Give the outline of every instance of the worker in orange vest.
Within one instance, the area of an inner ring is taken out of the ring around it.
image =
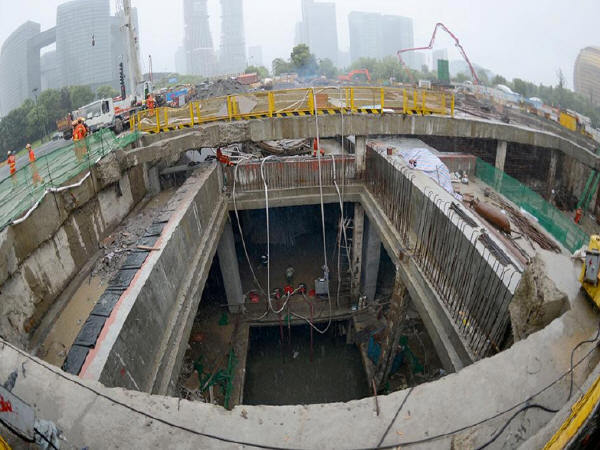
[[[32,174],[32,176],[33,184],[36,185],[43,182],[42,178],[41,177],[37,168],[35,152],[33,150],[31,144],[27,143],[26,148],[28,151],[29,157],[30,167]]]
[[[153,94],[148,94],[146,101],[146,104],[147,108],[151,110],[155,108],[155,101],[152,95]]]
[[[10,175],[15,175],[16,171],[16,159],[14,153],[11,151],[8,152],[7,164],[9,165],[10,171]]]
[[[74,148],[76,156],[79,161],[83,159],[87,150],[85,142],[85,138],[87,134],[87,129],[82,118],[77,119],[79,120],[73,122],[74,126],[73,134]]]
[[[311,156],[316,157],[317,155],[317,151],[320,151],[321,156],[324,156],[325,154],[324,150],[321,148],[320,147],[317,139],[313,139],[313,155]]]

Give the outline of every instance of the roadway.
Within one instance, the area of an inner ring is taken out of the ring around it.
[[[63,147],[71,141],[67,141],[60,139],[62,140],[56,140],[45,143],[35,149],[36,158],[39,158],[50,153],[59,148]],[[29,163],[29,157],[26,151],[23,156],[19,157],[16,162],[16,166],[17,170],[18,170],[25,166]],[[10,176],[10,170],[7,164],[0,167],[0,182]]]

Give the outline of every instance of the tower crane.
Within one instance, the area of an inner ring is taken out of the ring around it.
[[[475,71],[464,49],[460,43],[456,35],[451,32],[442,22],[438,22],[435,26],[431,39],[428,46],[413,48],[402,49],[397,52],[397,55],[402,66],[406,66],[404,62],[401,55],[406,52],[412,51],[427,50],[432,49],[436,38],[437,32],[440,28],[448,34],[454,41],[456,46],[459,50],[462,56],[468,65],[472,75],[475,84],[480,84],[479,80]]]

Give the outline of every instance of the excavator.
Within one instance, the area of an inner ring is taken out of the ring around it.
[[[342,82],[346,82],[359,81],[359,80],[358,76],[355,80],[355,76],[360,75],[364,75],[364,77],[360,77],[360,81],[366,79],[366,81],[371,82],[371,77],[369,72],[368,69],[358,69],[352,71],[345,75],[342,75],[338,76],[338,81]]]

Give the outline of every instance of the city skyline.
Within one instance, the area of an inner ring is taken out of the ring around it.
[[[335,2],[340,52],[347,52],[349,48],[347,14],[353,10],[404,16],[414,18],[414,45],[427,45],[435,22],[442,21],[457,34],[472,60],[485,67],[510,79],[517,77],[538,83],[557,84],[556,73],[560,67],[565,75],[568,87],[573,88],[573,67],[579,51],[586,46],[598,45],[600,40],[595,34],[592,19],[600,9],[600,5],[591,0],[583,0],[577,9],[573,10],[558,2],[550,2],[554,7],[541,10],[536,2],[520,2],[510,0],[500,5],[482,4],[465,0],[452,2],[430,0],[416,6],[393,1],[373,0],[366,5],[358,0],[329,0]],[[263,60],[267,67],[275,57],[288,57],[293,46],[295,24],[301,20],[300,1],[277,2],[270,0],[252,0],[251,4],[245,0],[246,46],[262,46]],[[147,55],[152,54],[154,71],[175,71],[174,53],[183,41],[183,6],[181,1],[172,2],[166,15],[161,2],[154,0],[132,0],[132,4],[140,8],[140,23],[143,70],[148,70]],[[13,8],[7,13],[8,2],[0,1],[0,42],[4,41],[17,27],[29,19],[42,25],[42,31],[54,25],[56,6],[65,1],[57,0],[38,1],[23,0],[18,8]],[[215,48],[220,47],[221,19],[219,0],[207,0],[211,31]],[[449,59],[459,59],[450,40],[440,35],[438,48],[449,48]],[[521,33],[505,33],[508,28],[519,28]],[[265,23],[271,17],[277,17],[266,28]]]

